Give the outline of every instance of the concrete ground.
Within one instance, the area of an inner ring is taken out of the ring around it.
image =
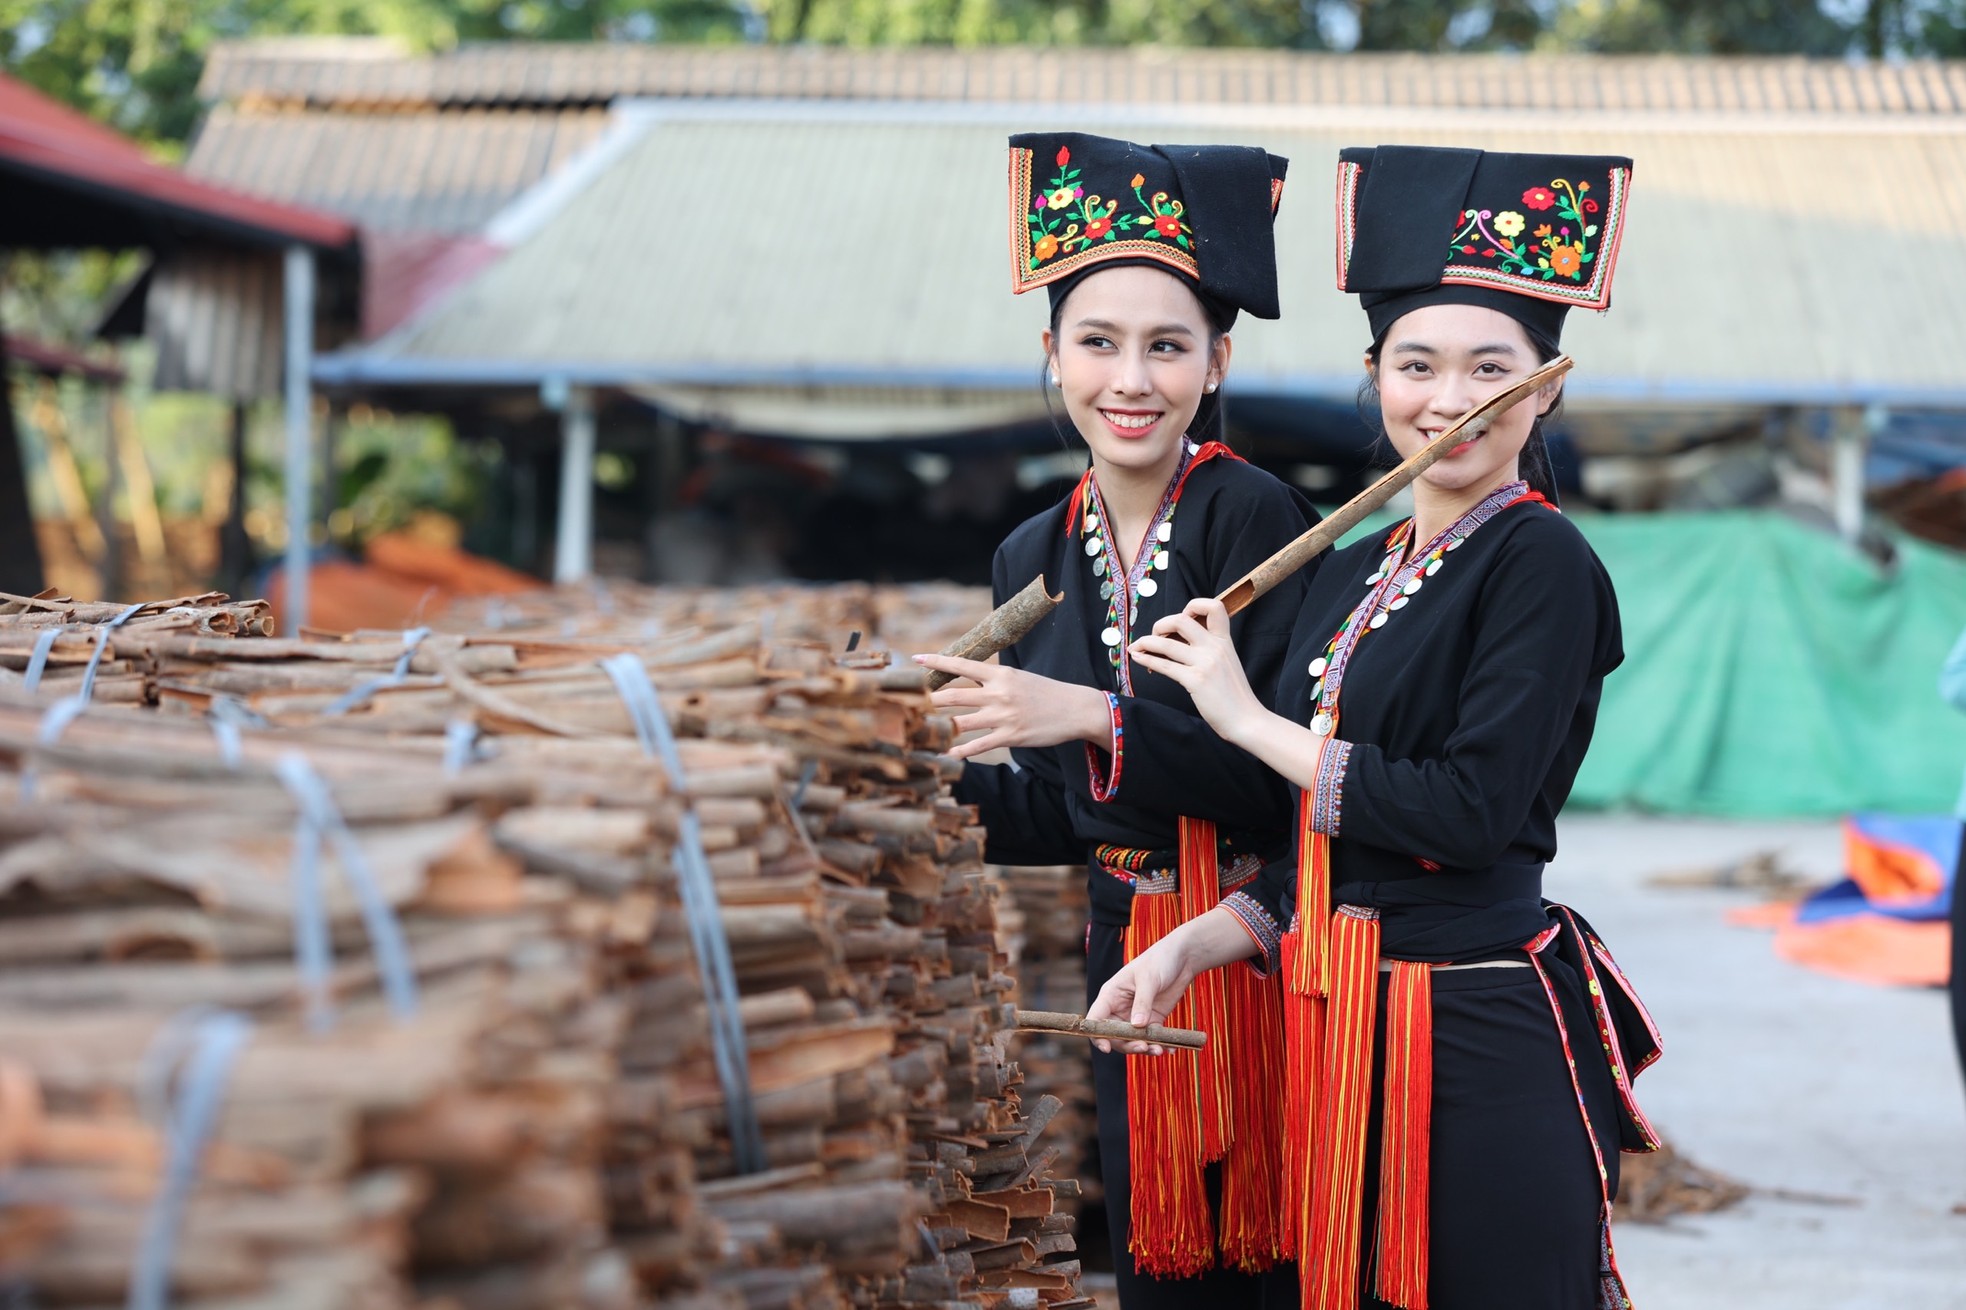
[[[1661,1131],[1695,1162],[1728,1174],[1758,1190],[1734,1210],[1657,1226],[1622,1224],[1616,1231],[1620,1260],[1639,1310],[1886,1310],[1966,1310],[1966,1171],[1966,1098],[1953,1057],[1944,998],[1937,992],[1874,988],[1812,973],[1776,958],[1767,933],[1727,926],[1724,912],[1754,899],[1742,892],[1648,888],[1645,877],[1660,870],[1717,864],[1776,849],[1788,866],[1827,879],[1840,869],[1840,838],[1834,824],[1755,824],[1584,816],[1565,819],[1546,892],[1590,917],[1645,998],[1665,1036],[1666,1054],[1637,1084],[1642,1103]]]

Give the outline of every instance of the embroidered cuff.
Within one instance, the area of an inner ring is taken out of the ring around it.
[[[1321,757],[1312,795],[1311,826],[1314,831],[1335,837],[1339,834],[1342,815],[1342,786],[1352,744],[1342,740],[1332,740],[1327,744]]]
[[[1093,800],[1102,803],[1110,801],[1116,792],[1120,782],[1123,762],[1123,721],[1119,697],[1108,691],[1107,696],[1111,721],[1110,771],[1103,769],[1100,750],[1088,742],[1085,747],[1088,766],[1090,793]]]
[[[1248,962],[1260,976],[1267,977],[1279,967],[1282,932],[1277,922],[1259,901],[1246,892],[1238,891],[1224,897],[1220,903],[1234,915],[1259,947],[1258,956]]]

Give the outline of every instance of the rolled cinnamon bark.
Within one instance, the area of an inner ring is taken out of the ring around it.
[[[1201,1050],[1209,1039],[1204,1031],[1170,1028],[1157,1025],[1137,1026],[1116,1020],[1093,1020],[1073,1013],[1020,1010],[1016,1012],[1017,1027],[1023,1030],[1068,1033],[1125,1041],[1138,1041],[1189,1050]]]

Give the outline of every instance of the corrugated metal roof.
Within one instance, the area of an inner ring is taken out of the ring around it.
[[[875,48],[538,43],[508,42],[468,46],[432,56],[411,55],[387,39],[320,38],[221,42],[209,55],[199,93],[208,100],[239,104],[362,107],[602,104],[621,97],[664,97],[931,100],[1010,104],[1093,103],[1148,105],[1241,104],[1573,111],[1905,115],[1954,114],[1966,111],[1966,63],[1662,56],[1342,54],[1252,50],[1172,50],[1153,48]]]
[[[212,182],[278,196],[354,218],[372,232],[475,233],[504,206],[596,140],[607,126],[607,110],[586,108],[529,113],[479,109],[391,114],[354,112],[266,113],[221,106],[210,113],[185,165],[191,174]]]
[[[982,111],[913,122],[868,111],[779,105],[732,116],[712,106],[652,109],[643,135],[505,257],[426,316],[360,355],[328,362],[329,376],[350,380],[522,381],[558,375],[575,382],[714,387],[897,384],[970,390],[1034,386],[1044,298],[1010,296],[1001,191],[1005,135],[1031,122]],[[1172,120],[1089,124],[1144,140],[1251,141],[1292,158],[1279,221],[1285,319],[1239,327],[1232,387],[1283,393],[1349,395],[1366,331],[1353,301],[1333,289],[1331,185],[1339,148],[1385,141],[1633,155],[1638,167],[1613,312],[1573,315],[1567,342],[1581,362],[1573,395],[1715,401],[1966,400],[1966,150],[1966,123],[1898,133],[1850,128],[1809,132],[1584,128],[1536,123],[1401,128],[1196,124]]]

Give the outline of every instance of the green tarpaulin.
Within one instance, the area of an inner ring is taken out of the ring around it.
[[[1966,755],[1966,719],[1938,699],[1939,666],[1966,622],[1966,557],[1902,537],[1894,564],[1881,567],[1831,536],[1773,512],[1578,517],[1578,521],[1614,578],[1624,622],[1627,663],[1608,680],[1598,731],[1573,796],[1578,804],[1732,816],[1835,815],[1857,810],[1948,812],[1958,794]]]
[[[1736,817],[1833,816],[1860,810],[1951,812],[1966,767],[1966,718],[1938,699],[1939,666],[1966,622],[1966,556],[1902,537],[1894,564],[1882,567],[1827,533],[1771,511],[1680,514],[1574,515],[1614,578],[1624,620],[1626,663],[1608,679],[1599,724],[1571,805]]]

